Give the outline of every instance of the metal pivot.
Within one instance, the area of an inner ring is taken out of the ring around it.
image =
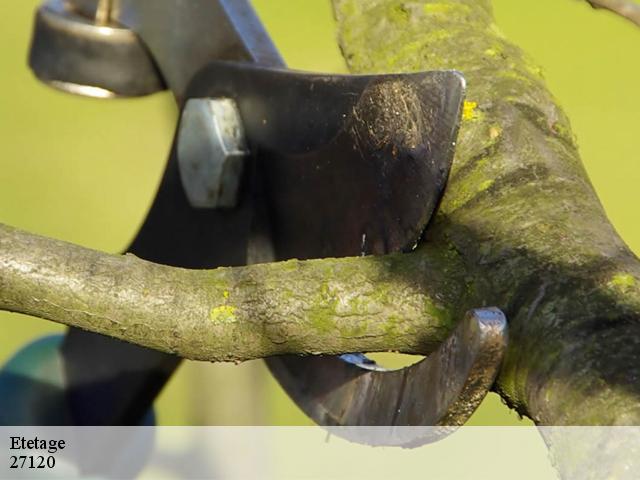
[[[245,160],[248,154],[243,125],[235,101],[229,98],[192,98],[186,102],[183,112],[178,134],[178,160],[183,187],[190,204],[195,208],[205,208],[232,207],[236,206]]]
[[[101,98],[147,95],[165,89],[163,80],[152,58],[138,36],[132,30],[110,22],[110,2],[102,1],[95,16],[85,15],[73,7],[72,3],[61,0],[50,0],[37,10],[29,60],[30,66],[40,80],[58,89],[71,93]]]
[[[357,76],[323,75],[288,71],[247,0],[113,0],[118,6],[109,10],[108,21],[134,31],[160,73],[161,83],[170,87],[183,111],[177,137],[157,197],[130,251],[147,260],[184,267],[207,268],[283,259],[380,254],[410,249],[419,239],[442,194],[452,160],[465,85],[458,72],[424,72],[412,74]],[[458,424],[472,411],[493,381],[506,341],[504,319],[499,312],[478,310],[465,320],[446,343],[428,359],[398,372],[371,371],[351,361],[361,355],[333,357],[284,357],[267,360],[272,371],[296,402],[318,423],[333,425],[415,425]],[[73,330],[64,342],[69,374],[79,387],[73,394],[77,423],[135,423],[178,362],[176,358]],[[32,67],[46,80],[70,84],[99,85],[117,95],[130,90],[129,84],[104,86],[100,69],[83,69],[93,61],[87,51],[70,43],[68,74],[32,60]],[[102,18],[97,0],[68,0],[63,13]],[[245,135],[224,134],[220,119],[233,117]],[[46,56],[47,45],[35,34],[33,57]],[[391,444],[409,444],[429,440],[417,438]],[[84,404],[97,405],[99,414],[82,408]],[[242,162],[243,174],[238,167],[247,150],[252,153]],[[233,209],[210,208],[236,205]]]

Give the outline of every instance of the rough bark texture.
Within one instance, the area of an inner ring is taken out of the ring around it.
[[[408,255],[287,262],[211,270],[189,270],[153,264],[131,255],[109,255],[70,244],[29,234],[0,224],[0,309],[29,314],[104,334],[190,359],[216,361],[239,361],[287,353],[334,353],[397,350],[409,353],[428,353],[441,341],[462,314],[457,307],[468,303],[461,298],[467,294],[461,270],[448,259],[447,252],[427,258],[414,258]]]
[[[434,69],[457,69],[465,74],[468,84],[467,101],[451,178],[437,217],[428,232],[426,245],[412,255],[416,260],[430,257],[432,251],[450,248],[457,252],[475,286],[466,306],[494,304],[506,311],[510,327],[510,345],[496,388],[517,411],[530,416],[539,424],[640,425],[640,263],[611,227],[581,164],[569,122],[545,86],[539,69],[516,47],[509,43],[494,24],[489,0],[404,1],[400,0],[334,0],[342,49],[352,72],[383,72]]]

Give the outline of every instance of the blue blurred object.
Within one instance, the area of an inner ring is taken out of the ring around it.
[[[67,393],[69,389],[61,348],[65,335],[53,335],[43,337],[27,345],[17,352],[0,370],[0,426],[61,426],[74,425],[74,417]],[[104,432],[98,437],[101,441],[80,441],[81,458],[68,458],[78,471],[88,475],[97,472],[110,478],[132,478],[143,468],[153,448],[155,434],[153,428],[130,428],[127,442],[122,442],[122,428],[113,427],[112,436]],[[63,430],[77,440],[87,437],[92,438],[91,429]],[[151,408],[141,421],[140,427],[155,427],[155,413]],[[111,452],[108,456],[103,455],[105,451]],[[36,427],[33,432],[39,432]]]
[[[49,335],[36,340],[19,350],[0,370],[0,425],[13,426],[74,425],[73,412],[67,398],[68,385],[61,348],[65,335]],[[139,426],[156,426],[155,410],[150,409],[140,422]]]
[[[62,357],[60,348],[64,335],[51,335],[39,339],[29,344],[16,353],[4,366],[0,371],[0,425],[70,425],[72,417],[66,398],[65,391],[66,384]]]

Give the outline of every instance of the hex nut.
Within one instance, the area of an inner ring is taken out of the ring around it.
[[[234,101],[228,98],[196,98],[188,100],[183,110],[178,133],[177,152],[180,175],[187,198],[194,208],[228,208],[236,206],[244,167],[244,162],[249,153],[246,144],[240,113]]]

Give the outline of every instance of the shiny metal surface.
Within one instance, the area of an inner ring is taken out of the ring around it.
[[[330,431],[353,441],[382,445],[414,446],[435,441],[453,432],[456,426],[464,424],[480,403],[493,383],[505,353],[508,339],[506,318],[499,309],[488,308],[471,310],[459,324],[448,339],[432,354],[415,364],[398,370],[388,370],[358,361],[354,362],[348,357],[306,357],[304,361],[291,361],[286,357],[270,359],[271,365],[280,363],[278,379],[302,409],[319,424],[329,426],[381,426],[372,438],[370,429],[344,428]],[[394,428],[406,426],[442,426],[440,429],[414,429]]]
[[[140,36],[157,64],[167,84],[180,101],[190,80],[205,64],[215,60],[233,60],[268,66],[285,66],[284,62],[248,0],[244,0],[144,0],[113,0],[111,20],[129,28]],[[69,4],[77,11],[92,18],[96,13],[98,0],[69,0]]]
[[[193,98],[187,101],[182,112],[177,142],[179,168],[183,187],[191,205],[196,208],[230,208],[236,205],[245,162],[248,152],[241,118],[234,100],[226,98]]]
[[[461,74],[451,71],[377,75],[337,75],[297,72],[236,62],[212,62],[195,76],[187,91],[187,99],[226,97],[235,100],[241,115],[248,145],[255,158],[256,179],[264,193],[260,201],[265,206],[276,260],[379,254],[410,249],[417,243],[443,192],[452,162],[465,85]]]
[[[70,93],[101,98],[108,98],[116,96],[137,96],[150,94],[165,88],[162,78],[149,54],[137,35],[129,29],[113,25],[97,25],[91,17],[86,17],[69,9],[63,0],[50,0],[37,10],[29,60],[31,68],[40,80],[54,87]]]

